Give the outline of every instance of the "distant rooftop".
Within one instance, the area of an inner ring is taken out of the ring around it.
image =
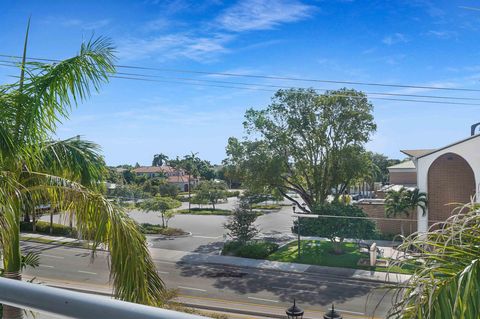
[[[415,149],[413,150],[401,150],[401,152],[407,155],[407,156],[416,158],[432,152],[436,150],[434,149]]]
[[[166,173],[177,172],[178,170],[170,166],[165,165],[163,166],[144,166],[133,169],[133,172],[141,174],[154,173]]]
[[[392,169],[414,169],[416,168],[413,161],[411,160],[407,160],[398,164],[387,167],[389,170]]]

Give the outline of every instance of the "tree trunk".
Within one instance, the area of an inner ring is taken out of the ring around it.
[[[6,319],[22,319],[24,313],[23,309],[3,304],[3,318]],[[17,272],[9,272],[5,271],[4,273],[4,277],[9,279],[20,280],[21,280],[21,275],[19,271]]]
[[[403,221],[401,221],[400,224],[401,230],[401,234],[403,238],[404,235],[404,228]]]
[[[188,179],[188,190],[189,202],[188,206],[189,204],[189,214],[191,211],[191,181],[190,174],[189,172]]]
[[[164,213],[161,214],[162,220],[162,227],[165,228],[165,222]]]
[[[53,214],[54,214],[53,210],[51,210],[50,215],[50,227],[49,231],[50,235],[53,235]]]
[[[32,213],[32,230],[35,234],[36,230],[36,214],[35,209]]]
[[[343,254],[343,240],[340,239],[338,242],[336,239],[331,239],[331,241],[333,245],[334,253],[338,255],[341,254]]]
[[[215,202],[212,202],[213,210],[215,210]]]

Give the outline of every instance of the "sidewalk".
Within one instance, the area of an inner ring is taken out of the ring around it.
[[[303,273],[311,273],[363,280],[375,281],[393,283],[400,283],[409,279],[410,275],[381,272],[346,268],[321,266],[263,260],[227,256],[203,254],[192,252],[154,248],[150,247],[152,258],[164,261],[189,263],[194,264],[211,264],[253,268],[267,270],[273,270],[286,272]],[[26,233],[22,233],[22,237],[32,238],[33,240],[38,239],[44,242],[51,241],[52,244],[59,243],[65,243],[70,244],[77,243],[81,246],[85,241],[70,238]]]

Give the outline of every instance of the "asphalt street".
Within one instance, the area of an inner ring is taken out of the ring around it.
[[[386,293],[378,288],[383,284],[374,282],[329,276],[316,273],[290,273],[278,271],[205,264],[201,265],[154,258],[159,273],[169,288],[178,290],[181,296],[192,298],[201,298],[205,300],[219,300],[286,309],[294,298],[305,308],[306,312],[321,314],[334,302],[336,307],[351,318],[366,318],[373,315],[377,318],[383,318],[389,306],[389,297],[380,302]],[[105,288],[109,283],[108,258],[107,254],[101,251],[97,253],[96,258],[92,261],[90,252],[84,249],[24,242],[21,247],[26,251],[32,250],[41,252],[41,259],[40,266],[35,269],[27,269],[24,273],[28,276],[35,276],[40,283],[44,279],[67,284],[86,284]]]

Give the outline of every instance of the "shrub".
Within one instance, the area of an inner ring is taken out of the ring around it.
[[[240,242],[245,243],[251,240],[258,234],[258,230],[254,224],[258,216],[256,212],[247,209],[243,206],[242,206],[235,209],[234,210],[229,218],[227,223],[224,224],[224,228],[229,231],[228,235],[236,241]]]
[[[301,218],[300,233],[304,236],[313,236],[326,237],[330,239],[337,253],[342,253],[342,243],[345,238],[360,239],[372,239],[379,235],[376,229],[376,224],[371,220],[362,218],[369,216],[363,210],[356,206],[337,203],[320,205],[314,207],[314,214],[322,215],[339,216],[340,218],[327,217],[309,218]],[[292,228],[292,232],[297,233],[298,225],[298,220],[295,220]],[[357,219],[347,218],[341,218],[341,216],[350,217],[361,217]]]
[[[240,191],[227,191],[227,197],[238,197],[240,195]]]
[[[165,228],[160,225],[151,224],[147,223],[142,223],[140,226],[140,231],[145,234],[159,234],[167,236],[179,236],[188,234],[188,233],[181,229],[177,228]]]
[[[236,241],[232,241],[226,243],[223,248],[222,253],[224,255],[231,255],[239,257],[258,259],[263,259],[267,257],[271,254],[278,250],[278,244],[264,241],[254,241],[243,243]]]
[[[52,235],[70,237],[77,237],[77,232],[75,228],[60,224],[53,223],[53,230]],[[38,233],[50,235],[50,223],[43,221],[36,221],[36,232]],[[29,222],[25,222],[21,221],[20,224],[20,228],[22,232],[33,232],[33,223]]]

